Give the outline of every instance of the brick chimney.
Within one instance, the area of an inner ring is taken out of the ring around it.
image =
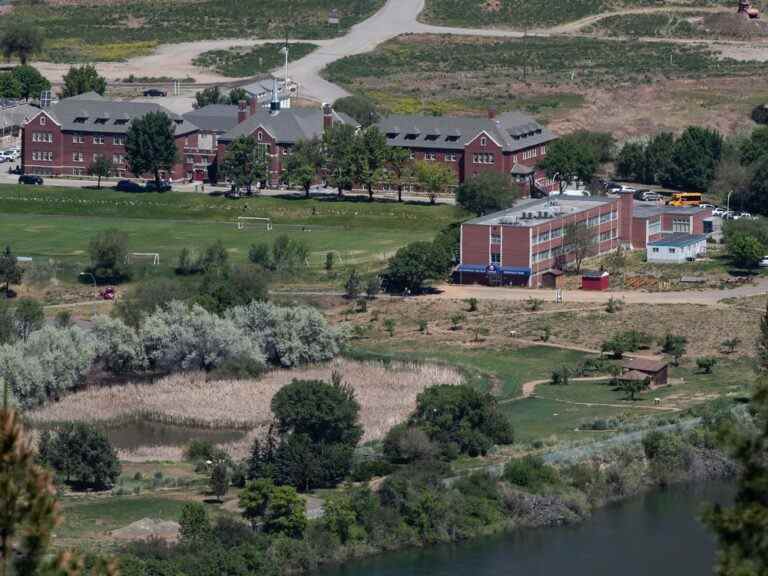
[[[323,126],[325,132],[331,129],[333,125],[333,110],[331,105],[324,102],[322,106],[323,114]]]
[[[634,199],[633,192],[629,191],[622,191],[618,193],[620,198],[619,203],[619,238],[623,246],[631,246],[632,234],[632,229],[634,206]]]
[[[258,100],[256,96],[252,96],[249,102],[250,113],[249,115],[251,116],[255,114],[256,114],[259,105]]]
[[[492,120],[496,118],[497,113],[496,108],[492,107],[490,108],[489,108],[487,113],[488,115],[488,119],[490,119]]]
[[[247,104],[245,100],[239,100],[238,105],[238,124],[244,122],[248,116],[246,108]]]

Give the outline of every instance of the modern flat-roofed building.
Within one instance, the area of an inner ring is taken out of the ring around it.
[[[621,242],[621,220],[631,216],[633,200],[630,193],[618,197],[571,197],[561,196],[535,200],[520,201],[512,208],[470,220],[461,226],[460,263],[455,272],[456,280],[462,283],[487,282],[503,285],[541,286],[546,273],[554,269],[563,269],[576,258],[573,249],[565,244],[566,228],[573,223],[584,223],[593,237],[592,257],[617,249]]]
[[[548,178],[544,172],[536,169],[536,165],[546,156],[547,145],[558,138],[555,134],[535,121],[531,116],[520,112],[508,112],[497,116],[494,111],[490,111],[487,117],[468,117],[401,115],[388,115],[376,125],[386,137],[388,145],[405,148],[411,152],[411,159],[444,163],[453,169],[459,182],[483,172],[493,171],[509,175],[519,183],[532,183],[546,193],[557,189],[557,185]]]
[[[707,250],[707,236],[703,234],[674,233],[670,234],[663,234],[661,238],[648,243],[646,249],[647,262],[670,263],[682,263],[695,258],[705,255]]]
[[[630,242],[631,248],[643,250],[650,243],[662,239],[663,235],[679,233],[698,235],[705,233],[704,221],[712,216],[711,209],[698,207],[651,206],[643,205],[637,205],[634,209],[632,219],[632,228]]]
[[[191,178],[193,168],[185,149],[196,136],[198,128],[190,122],[157,104],[140,102],[110,100],[92,91],[78,96],[64,99],[48,107],[38,109],[24,122],[22,140],[22,168],[24,173],[54,176],[74,176],[85,175],[93,162],[99,157],[104,157],[111,161],[117,176],[129,175],[125,147],[126,137],[132,120],[156,111],[165,112],[175,125],[175,138],[180,160],[166,176],[173,179]]]

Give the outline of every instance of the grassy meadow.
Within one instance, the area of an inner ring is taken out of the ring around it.
[[[520,29],[552,26],[577,20],[605,12],[625,8],[679,6],[697,7],[728,4],[733,4],[725,0],[679,0],[672,2],[665,0],[553,0],[549,2],[532,2],[525,0],[427,0],[422,18],[429,23],[454,26],[511,27]]]
[[[304,39],[327,38],[343,34],[350,26],[367,18],[383,5],[384,0],[276,0],[269,2],[258,0],[130,0],[116,3],[79,3],[15,2],[13,14],[0,20],[0,31],[20,20],[30,22],[43,29],[48,43],[42,57],[49,60],[67,62],[90,61],[93,54],[112,55],[116,61],[137,54],[124,47],[132,44],[135,52],[141,52],[145,43],[170,43],[225,38],[282,38],[288,32],[291,37]],[[327,19],[330,8],[337,8],[341,19],[339,25],[329,25]],[[56,49],[63,44],[70,46],[67,50]]]
[[[252,47],[236,47],[225,50],[214,50],[205,52],[194,59],[193,63],[197,66],[210,69],[228,77],[246,77],[266,73],[275,68],[284,64],[284,55],[279,51],[284,45],[280,43],[270,43]],[[289,61],[298,60],[318,48],[317,44],[297,42],[289,44]]]

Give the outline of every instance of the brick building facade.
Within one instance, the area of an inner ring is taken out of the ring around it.
[[[163,111],[173,120],[175,128],[175,138],[180,160],[166,176],[176,180],[191,177],[193,168],[185,151],[191,142],[196,140],[198,130],[196,126],[156,104],[139,102],[113,101],[91,92],[74,97],[65,99],[49,107],[39,109],[27,119],[23,127],[21,166],[25,174],[36,174],[50,176],[75,176],[86,175],[91,164],[100,156],[112,161],[114,174],[121,177],[129,175],[130,171],[126,161],[125,142],[131,120],[141,117],[150,112]]]
[[[390,115],[381,120],[377,126],[386,137],[389,145],[409,149],[412,159],[445,163],[453,169],[459,184],[471,176],[490,171],[508,174],[520,183],[533,183],[543,191],[550,192],[558,187],[535,167],[546,155],[547,145],[557,139],[556,135],[535,121],[531,116],[518,112],[508,112],[497,116],[494,111],[490,111],[487,118],[403,115]]]
[[[703,220],[712,215],[708,209],[693,208],[636,206],[631,193],[624,193],[614,197],[579,197],[553,196],[545,199],[520,201],[512,208],[470,220],[461,225],[460,263],[455,272],[456,280],[461,283],[490,283],[506,285],[542,286],[546,272],[566,269],[575,259],[574,249],[566,244],[566,228],[573,223],[586,225],[594,241],[589,257],[604,255],[622,246],[632,249],[642,249],[646,243],[639,244],[640,231],[643,224],[659,222],[658,239],[668,232],[700,234],[703,229]],[[656,239],[655,229],[650,240]]]

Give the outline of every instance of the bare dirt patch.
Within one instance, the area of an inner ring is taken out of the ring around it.
[[[136,541],[159,540],[167,542],[176,542],[179,536],[180,526],[177,522],[158,520],[148,518],[144,518],[119,529],[115,530],[109,535],[116,540],[125,541]]]

